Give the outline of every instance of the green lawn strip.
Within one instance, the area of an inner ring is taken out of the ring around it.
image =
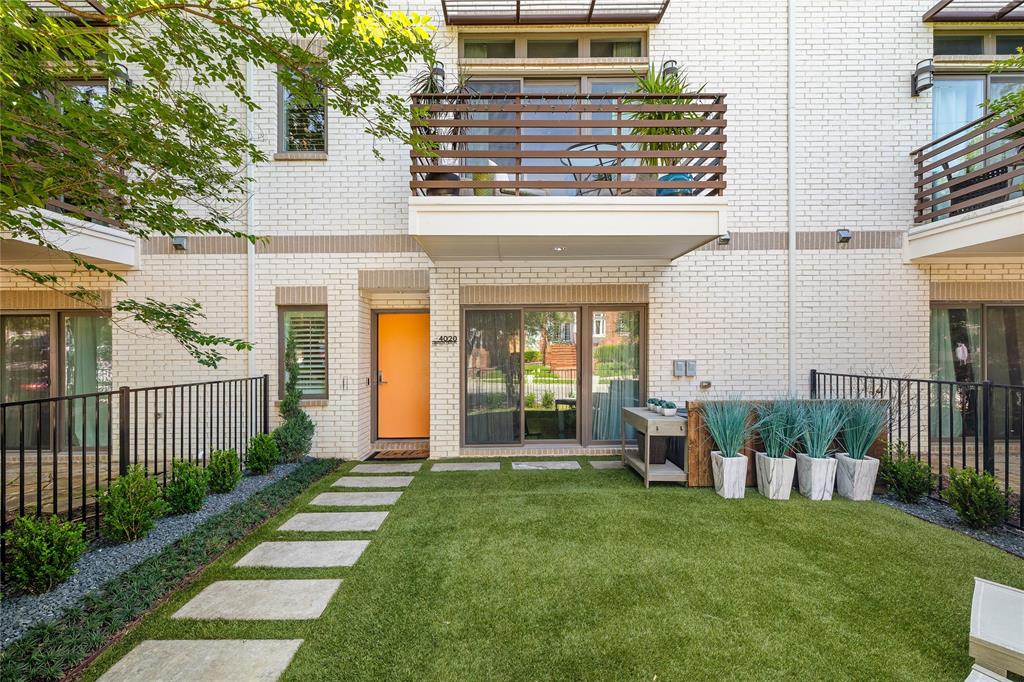
[[[313,482],[332,472],[338,466],[335,460],[319,460],[304,463],[289,475],[196,527],[193,531],[159,553],[106,584],[98,593],[87,597],[82,607],[71,611],[57,621],[34,626],[4,651],[0,660],[0,681],[59,679],[106,642],[115,634],[180,585],[182,581],[244,535],[251,527],[264,521]]]
[[[647,491],[629,471],[512,471],[507,457],[500,471],[452,472],[416,476],[354,567],[346,569],[233,569],[230,565],[259,541],[293,535],[272,530],[295,511],[331,510],[301,506],[331,485],[332,477],[319,482],[275,518],[212,565],[197,582],[156,611],[88,671],[91,680],[143,638],[300,638],[305,640],[285,674],[284,680],[577,680],[824,679],[963,680],[971,664],[966,645],[974,575],[1024,588],[1024,563],[1004,552],[879,504],[836,500],[816,503],[796,496],[788,502],[769,501],[750,490],[745,501],[723,500],[709,490],[659,485]],[[171,621],[169,616],[204,586],[215,579],[263,577],[344,577],[342,586],[319,620],[306,622]],[[366,533],[329,534],[322,537],[364,537]]]
[[[310,506],[310,502],[318,493],[339,490],[332,487],[340,475],[348,471],[356,463],[348,462],[340,465],[334,460],[323,460],[332,464],[317,478],[305,481],[306,490],[291,497],[289,503],[281,508],[265,523],[235,545],[209,566],[186,588],[168,598],[166,602],[146,616],[140,623],[106,651],[99,655],[84,672],[80,679],[94,680],[140,642],[149,639],[211,639],[262,638],[267,639],[304,638],[312,624],[308,621],[238,621],[215,620],[208,621],[188,620],[176,621],[169,617],[211,582],[228,579],[283,579],[344,578],[348,568],[277,568],[233,567],[234,563],[260,543],[265,541],[301,539],[369,539],[371,532],[319,532],[279,531],[277,527],[297,512],[346,511],[374,511],[391,509],[387,507],[330,507]]]

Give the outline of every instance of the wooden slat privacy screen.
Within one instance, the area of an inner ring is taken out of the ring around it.
[[[913,152],[915,165],[915,223],[922,223],[960,215],[1004,202],[1022,195],[1021,185],[1024,180],[1024,129],[1024,118],[1010,114],[991,113],[936,139]]]
[[[290,310],[285,313],[286,333],[294,333],[297,356],[300,367],[298,386],[304,396],[325,396],[327,392],[327,322],[325,309],[309,309],[307,310]]]
[[[463,94],[413,95],[413,131],[434,148],[428,152],[411,150],[412,194],[522,195],[566,194],[587,195],[666,194],[677,196],[717,196],[725,192],[726,105],[722,94],[643,95]]]

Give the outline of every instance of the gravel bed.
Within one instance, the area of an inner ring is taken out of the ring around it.
[[[5,595],[0,603],[0,650],[17,639],[24,631],[37,622],[56,620],[68,610],[80,604],[86,595],[175,542],[206,520],[223,512],[262,489],[286,476],[298,467],[298,462],[277,465],[270,474],[258,476],[244,476],[231,493],[207,495],[201,511],[159,518],[149,536],[130,543],[114,544],[100,540],[93,544],[77,563],[78,572],[51,592],[36,596],[27,594]]]
[[[972,529],[961,522],[952,508],[945,503],[926,496],[917,504],[909,504],[901,501],[891,495],[875,495],[874,500],[900,510],[929,522],[948,528],[994,546],[1024,559],[1024,532],[1005,525],[988,531]]]

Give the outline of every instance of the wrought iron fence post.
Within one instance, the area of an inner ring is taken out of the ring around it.
[[[810,369],[810,378],[809,382],[810,392],[810,399],[817,399],[817,369]]]
[[[129,456],[130,442],[130,411],[131,405],[130,388],[126,386],[119,387],[119,463],[118,467],[119,475],[123,476],[127,474],[130,460]]]
[[[982,386],[983,395],[982,408],[983,452],[983,468],[986,473],[994,474],[994,463],[995,459],[994,448],[994,433],[992,427],[992,407],[993,389],[991,381],[985,380]]]
[[[269,423],[269,409],[270,401],[269,397],[270,393],[269,388],[269,374],[264,374],[262,378],[262,396],[263,408],[262,431],[265,435],[270,432]]]

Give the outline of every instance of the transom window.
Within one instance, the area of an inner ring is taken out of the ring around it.
[[[564,35],[554,34],[529,34],[507,35],[471,34],[461,39],[460,56],[466,59],[565,59],[588,58],[637,58],[646,56],[646,36],[641,34],[603,35],[575,34]]]
[[[1016,54],[1019,48],[1024,46],[1024,33],[982,32],[963,33],[955,32],[935,31],[933,39],[933,48],[935,56],[962,55],[1011,55]]]

